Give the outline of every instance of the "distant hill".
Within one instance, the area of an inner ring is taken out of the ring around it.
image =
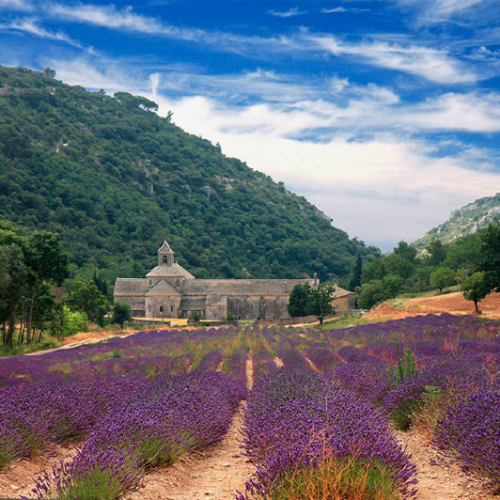
[[[264,174],[251,169],[239,160],[223,156],[219,146],[185,132],[171,122],[171,116],[163,118],[156,114],[158,106],[152,101],[123,92],[108,97],[103,91],[92,93],[78,86],[69,86],[55,79],[52,71],[36,72],[22,68],[11,69],[0,66],[0,219],[12,220],[23,232],[44,229],[60,233],[70,254],[73,276],[91,276],[94,269],[100,269],[105,278],[142,276],[155,265],[157,249],[166,238],[176,253],[176,260],[198,278],[278,278],[312,276],[316,271],[322,280],[346,274],[359,252],[366,261],[379,253],[378,249],[364,245],[331,225],[331,220],[304,198],[293,194]]]
[[[481,228],[485,226],[500,216],[500,194],[497,193],[495,196],[482,198],[459,209],[452,212],[448,220],[442,224],[428,231],[423,238],[416,241],[412,244],[420,250],[423,250],[433,238],[439,238],[444,244],[452,241],[459,237],[476,233]]]

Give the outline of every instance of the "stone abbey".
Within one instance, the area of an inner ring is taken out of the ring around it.
[[[268,320],[289,318],[287,307],[290,294],[295,285],[309,283],[311,287],[318,287],[319,281],[316,276],[312,279],[197,279],[181,266],[174,261],[174,253],[166,241],[158,251],[158,265],[148,273],[144,279],[130,278],[117,278],[114,293],[114,301],[125,301],[130,305],[133,317],[162,318],[188,318],[192,311],[197,311],[202,319],[211,320],[219,320],[231,314],[237,319]],[[337,287],[337,297],[355,295]]]

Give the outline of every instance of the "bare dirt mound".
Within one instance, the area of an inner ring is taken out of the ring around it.
[[[393,301],[384,302],[365,315],[366,318],[383,318],[390,317],[395,319],[424,314],[439,314],[443,313],[458,314],[476,314],[473,302],[465,300],[461,292],[455,292],[447,294],[430,297],[406,299],[396,299]],[[500,318],[500,295],[496,292],[485,297],[478,305],[482,315],[491,318]]]

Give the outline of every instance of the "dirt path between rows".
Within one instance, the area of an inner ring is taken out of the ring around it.
[[[480,479],[469,477],[463,473],[457,463],[451,463],[440,456],[435,448],[431,446],[425,436],[416,431],[403,432],[397,430],[396,437],[401,445],[406,448],[411,457],[412,462],[418,467],[417,477],[419,481],[417,486],[418,490],[416,500],[456,500],[460,499],[481,500],[493,500],[498,497],[483,489]]]
[[[18,498],[31,496],[31,491],[36,486],[33,479],[43,475],[44,471],[51,471],[53,465],[58,465],[60,460],[69,461],[76,452],[76,445],[71,443],[66,443],[63,445],[52,445],[38,455],[30,458],[23,458],[13,462],[0,472],[0,498]]]
[[[198,500],[210,498],[217,500],[234,500],[236,491],[244,492],[246,480],[255,472],[255,468],[243,454],[241,447],[243,436],[240,430],[242,426],[246,402],[242,402],[234,418],[228,433],[222,441],[200,452],[186,456],[171,466],[161,469],[146,477],[145,488],[127,493],[122,500]],[[247,378],[248,388],[252,387],[253,380],[252,361],[247,359]]]

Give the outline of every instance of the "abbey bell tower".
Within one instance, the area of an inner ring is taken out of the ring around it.
[[[158,266],[172,266],[174,263],[174,253],[166,241],[165,240],[163,244],[158,251]]]

